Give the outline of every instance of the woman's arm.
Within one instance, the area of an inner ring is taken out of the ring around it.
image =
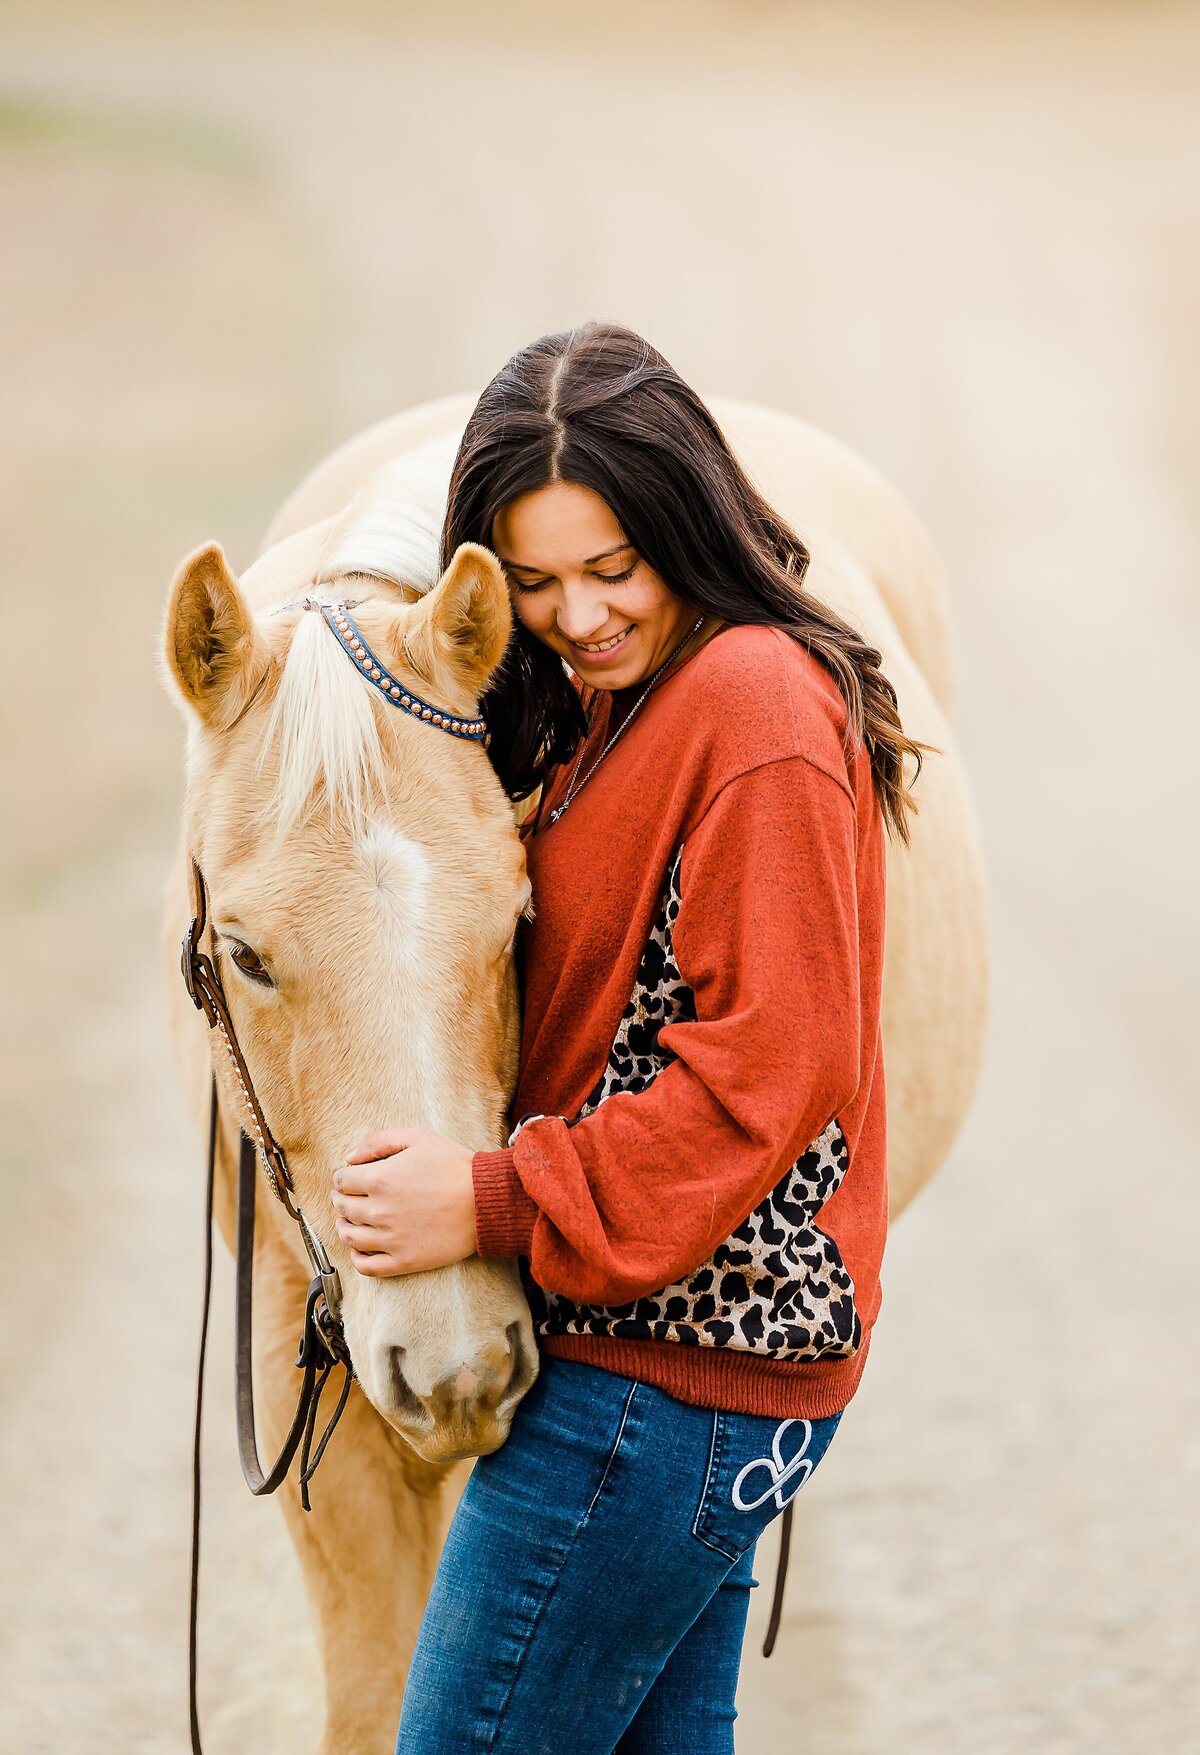
[[[760,1201],[859,1089],[861,1062],[855,803],[843,783],[804,756],[789,756],[742,774],[724,785],[684,844],[673,949],[681,975],[695,994],[696,1019],[665,1025],[659,1041],[677,1057],[640,1093],[615,1092],[574,1125],[550,1116],[527,1123],[508,1150],[474,1153],[472,1163],[478,1253],[528,1256],[532,1279],[546,1290],[582,1303],[619,1304],[657,1290],[696,1268]]]

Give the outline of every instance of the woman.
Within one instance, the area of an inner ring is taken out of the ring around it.
[[[488,1749],[522,1755],[719,1755],[729,1750],[756,1541],[818,1465],[859,1382],[877,1310],[887,1208],[880,1012],[886,827],[908,840],[903,758],[924,748],[904,735],[877,650],[802,589],[808,552],[747,481],[705,405],[650,345],[626,328],[592,323],[529,345],[485,389],[465,430],[449,490],[442,563],[466,540],[493,547],[506,569],[516,621],[509,652],[483,703],[491,760],[514,801],[543,790],[523,829],[534,911],[519,933],[524,1027],[514,1126],[507,1149],[481,1152],[423,1129],[368,1137],[334,1178],[339,1230],[364,1275],[415,1271],[479,1255],[518,1257],[542,1365],[502,1448],[476,1462],[452,1522],[416,1645],[399,1728],[397,1755]]]

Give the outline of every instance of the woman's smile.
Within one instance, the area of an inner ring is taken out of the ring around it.
[[[624,650],[629,637],[633,633],[635,624],[631,622],[622,630],[607,640],[599,643],[568,641],[581,664],[602,665]]]

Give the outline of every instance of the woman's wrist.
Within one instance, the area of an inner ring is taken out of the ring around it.
[[[516,1169],[514,1148],[510,1146],[494,1151],[477,1151],[472,1158],[471,1171],[474,1194],[477,1253],[482,1257],[529,1255],[534,1222],[538,1212],[536,1204],[526,1192]]]

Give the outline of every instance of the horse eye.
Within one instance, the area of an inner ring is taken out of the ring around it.
[[[250,979],[267,986],[273,985],[272,978],[255,951],[249,946],[239,941],[227,939],[225,943],[230,957],[237,968]]]

